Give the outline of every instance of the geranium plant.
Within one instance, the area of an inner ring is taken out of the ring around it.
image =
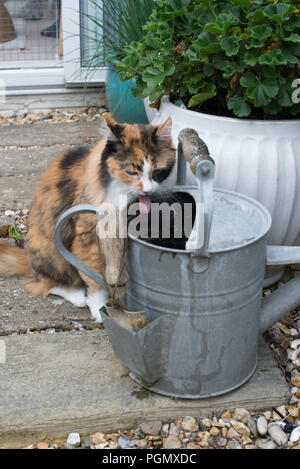
[[[169,95],[172,102],[181,101],[188,109],[217,115],[244,117],[258,119],[281,119],[300,118],[300,105],[292,98],[296,79],[300,76],[300,0],[155,0],[156,6],[144,28],[146,34],[141,40],[131,42],[126,48],[126,55],[116,64],[123,81],[134,77],[136,81],[135,95],[142,98],[149,97],[151,102],[158,106],[163,95]]]

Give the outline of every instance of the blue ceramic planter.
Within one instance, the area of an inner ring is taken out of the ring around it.
[[[136,123],[141,124],[148,124],[149,122],[145,110],[144,102],[139,98],[135,98],[132,94],[131,90],[134,85],[134,80],[127,81],[122,83],[119,82],[119,74],[112,68],[110,68],[107,73],[105,86],[106,90],[106,95],[112,117],[118,122],[132,124]]]

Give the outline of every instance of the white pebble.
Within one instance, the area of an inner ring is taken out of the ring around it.
[[[250,418],[250,414],[246,409],[242,408],[236,408],[234,412],[233,419],[238,421],[242,421],[245,425],[247,423],[249,418]]]
[[[300,438],[300,426],[296,427],[292,432],[290,437],[290,441],[293,442],[297,442]]]
[[[268,430],[268,426],[266,418],[263,415],[259,417],[257,421],[257,430],[260,435],[264,435],[266,434]]]
[[[292,341],[290,345],[291,348],[295,350],[296,349],[299,347],[300,347],[300,339],[298,339],[293,341]]]
[[[10,210],[6,210],[5,212],[5,216],[11,216],[15,217],[16,215],[16,213],[15,212]]]
[[[227,447],[230,449],[242,449],[242,447],[238,442],[236,439],[232,439],[228,441]]]
[[[169,434],[172,435],[177,435],[175,436],[179,435],[180,432],[177,426],[173,423],[171,423],[169,429]]]
[[[282,429],[279,425],[273,423],[268,425],[268,432],[271,437],[275,442],[276,444],[280,446],[284,446],[288,441],[288,436]]]
[[[169,431],[169,424],[167,423],[163,425],[161,429],[161,433],[165,435],[168,435]]]
[[[289,350],[288,353],[288,359],[294,361],[297,359],[300,354],[300,347],[296,349],[292,351],[293,350]]]
[[[80,434],[78,433],[70,433],[67,439],[67,445],[74,447],[78,447],[80,445],[81,441]]]
[[[255,443],[258,448],[261,449],[276,449],[276,443],[275,445],[274,441],[267,439],[257,439]]]

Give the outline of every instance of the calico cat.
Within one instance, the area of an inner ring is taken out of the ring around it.
[[[32,294],[46,296],[50,294],[61,296],[79,308],[88,306],[93,317],[97,322],[102,322],[99,310],[107,301],[107,293],[97,284],[65,261],[57,251],[54,244],[54,231],[57,220],[67,209],[80,204],[100,205],[108,202],[114,204],[118,209],[119,195],[126,195],[129,203],[141,196],[148,197],[162,187],[169,187],[175,183],[174,173],[176,158],[176,151],[172,144],[171,133],[172,122],[170,118],[159,126],[119,124],[109,117],[105,118],[110,131],[109,136],[101,139],[91,150],[83,147],[69,150],[56,158],[43,175],[40,186],[34,197],[29,219],[29,229],[24,249],[9,246],[0,241],[0,276],[26,276],[25,288]],[[81,214],[71,219],[65,226],[62,240],[66,248],[90,267],[103,275],[99,266],[99,254],[96,234],[97,216],[93,214]]]

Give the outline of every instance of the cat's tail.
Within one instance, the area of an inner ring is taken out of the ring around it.
[[[20,277],[29,275],[33,272],[30,267],[28,254],[26,250],[12,246],[7,243],[0,241],[0,277],[4,278],[9,277],[20,276]]]

